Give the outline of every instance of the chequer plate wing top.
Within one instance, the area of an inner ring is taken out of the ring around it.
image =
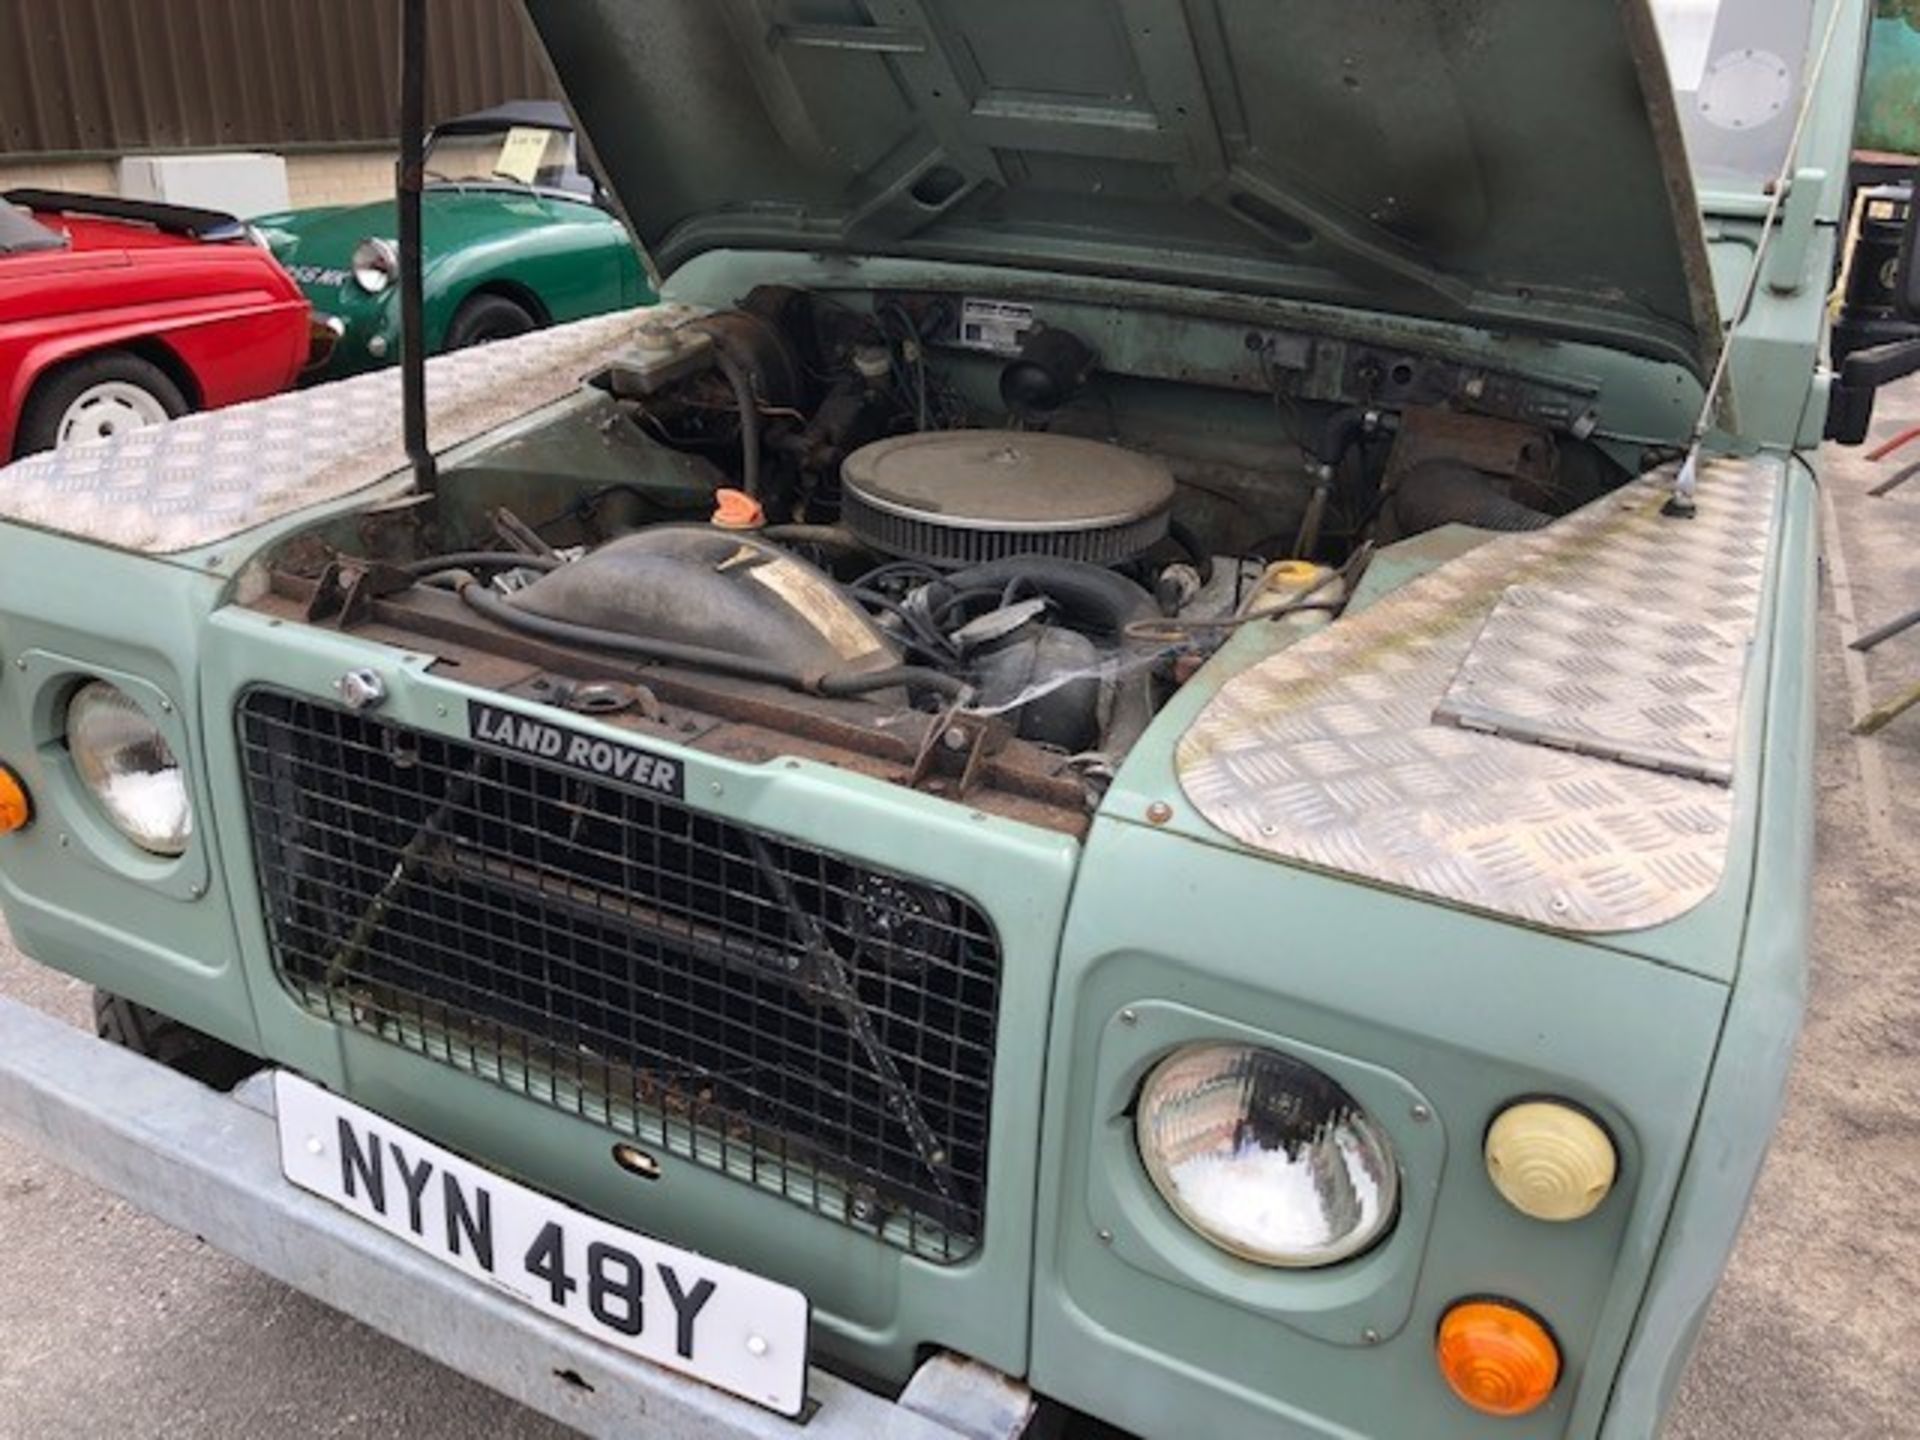
[[[1288,860],[1565,931],[1608,932],[1650,927],[1681,915],[1712,893],[1725,870],[1733,811],[1733,746],[1773,540],[1779,460],[1718,460],[1703,466],[1695,519],[1662,516],[1666,477],[1651,474],[1536,533],[1502,535],[1229,679],[1180,740],[1175,763],[1182,788],[1205,820],[1247,846]],[[1607,664],[1587,664],[1580,650],[1613,622],[1615,645]]]
[[[400,371],[392,368],[32,456],[0,470],[0,518],[145,554],[174,554],[219,542],[289,513],[342,497],[393,474],[405,465]],[[658,310],[638,309],[600,316],[436,357],[425,364],[430,442],[443,451],[577,389],[582,378],[633,342],[640,326]]]

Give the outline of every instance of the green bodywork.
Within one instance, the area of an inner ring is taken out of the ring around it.
[[[39,807],[32,827],[0,839],[0,899],[15,939],[39,960],[293,1068],[434,1139],[613,1220],[802,1288],[813,1301],[817,1352],[881,1383],[900,1383],[928,1348],[950,1348],[1027,1379],[1036,1390],[1147,1436],[1595,1437],[1653,1436],[1729,1252],[1776,1118],[1803,999],[1811,868],[1815,477],[1796,453],[1817,442],[1827,402],[1819,357],[1866,17],[1851,6],[1823,80],[1772,270],[1731,340],[1734,402],[1716,446],[1771,453],[1784,467],[1758,637],[1742,699],[1731,850],[1718,892],[1683,918],[1646,930],[1585,938],[1550,932],[1293,866],[1236,844],[1186,806],[1173,772],[1175,742],[1226,678],[1303,631],[1245,631],[1172,699],[1131,753],[1081,841],[805,760],[743,763],[684,749],[687,796],[699,809],[844,853],[880,856],[973,898],[995,921],[1005,959],[985,1233],[976,1257],[948,1268],[925,1263],[715,1171],[666,1157],[663,1183],[643,1184],[608,1161],[608,1133],[460,1070],[318,1019],[281,985],[268,954],[233,719],[238,696],[257,684],[326,697],[343,671],[371,664],[389,679],[383,717],[461,738],[469,686],[422,654],[247,609],[250,562],[297,533],[337,526],[408,492],[406,475],[198,552],[147,557],[16,525],[0,530],[0,755],[20,770]],[[1481,286],[1478,316],[1419,303],[1363,305],[1331,283],[1238,296],[1149,267],[1074,265],[1040,253],[939,259],[899,242],[866,253],[775,210],[679,256],[663,298],[726,307],[757,282],[849,293],[884,286],[1049,296],[1104,323],[1103,353],[1225,357],[1250,322],[1389,338],[1579,385],[1605,398],[1602,443],[1624,457],[1687,439],[1712,346],[1687,301],[1650,307],[1598,280],[1540,326],[1498,323],[1508,303]],[[1307,1056],[1344,1082],[1386,1128],[1404,1164],[1405,1205],[1392,1237],[1364,1257],[1323,1272],[1270,1271],[1226,1256],[1183,1228],[1157,1199],[1134,1152],[1125,1111],[1148,1063],[1191,1038],[1249,1039]],[[54,700],[80,675],[122,676],[168,701],[166,726],[190,776],[198,823],[180,862],[145,859],[102,826],[66,763]],[[1622,1180],[1597,1213],[1574,1226],[1531,1222],[1498,1198],[1479,1154],[1485,1125],[1517,1095],[1568,1096],[1603,1118],[1620,1146]],[[1493,1421],[1459,1405],[1436,1374],[1431,1340],[1449,1303],[1486,1292],[1514,1297],[1550,1317],[1567,1369],[1550,1402],[1524,1419]],[[583,393],[442,458],[442,494],[460,506],[462,478],[492,483],[529,455],[597,454],[606,399]],[[1703,188],[1695,237],[1722,313],[1733,312],[1764,208],[1758,179]],[[498,197],[438,196],[428,205],[429,346],[457,301],[468,236]],[[613,220],[587,206],[555,201],[568,218],[524,214],[513,247],[581,239],[515,265],[526,276],[566,272]],[[335,265],[386,217],[333,211],[298,242]],[[1444,547],[1413,544],[1381,555],[1361,604],[1441,563]],[[610,305],[640,293],[632,256],[597,260]],[[1526,3],[1591,27],[1601,5]],[[1648,241],[1636,265],[1669,283],[1687,267],[1663,270]],[[1271,11],[1346,17],[1350,7],[1291,3]],[[676,151],[641,123],[655,168]]]
[[[1861,148],[1901,155],[1920,155],[1920,10],[1909,0],[1877,0],[1860,105],[1857,142]]]
[[[0,895],[17,942],[45,963],[189,1021],[596,1213],[804,1288],[814,1302],[819,1351],[875,1375],[902,1379],[927,1343],[966,1352],[1142,1433],[1484,1436],[1486,1424],[1446,1395],[1432,1366],[1430,1335],[1443,1307],[1463,1293],[1507,1293],[1550,1314],[1572,1364],[1549,1407],[1502,1430],[1521,1436],[1649,1434],[1731,1242],[1785,1073],[1804,963],[1810,825],[1812,482],[1799,468],[1781,498],[1784,527],[1743,722],[1740,813],[1730,872],[1717,897],[1679,922],[1601,943],[1561,938],[1288,867],[1236,849],[1182,807],[1167,826],[1142,823],[1149,797],[1172,795],[1172,744],[1213,686],[1202,680],[1160,714],[1082,844],[804,761],[745,766],[687,751],[687,785],[704,810],[818,844],[912,859],[916,873],[970,895],[995,917],[1005,956],[1004,1012],[1024,1019],[1003,1037],[997,1069],[988,1227],[977,1260],[947,1269],[905,1260],[854,1231],[692,1164],[665,1162],[667,1185],[641,1185],[608,1161],[604,1130],[315,1016],[283,989],[267,955],[232,720],[238,694],[256,683],[322,696],[345,670],[372,663],[394,679],[385,714],[404,724],[459,736],[467,689],[431,661],[318,628],[285,625],[229,603],[244,560],[271,532],[219,553],[146,560],[38,532],[8,535],[13,564],[0,579],[0,653],[28,661],[0,682],[0,752],[18,760],[41,808],[33,829],[0,843]],[[1156,1208],[1119,1113],[1148,1058],[1198,1035],[1262,1038],[1324,1061],[1384,1121],[1408,1167],[1408,1202],[1392,1242],[1352,1266],[1320,1276],[1265,1273],[1222,1257]],[[174,741],[191,768],[200,825],[190,854],[174,866],[143,860],[104,829],[66,768],[48,698],[85,674],[139,677],[175,702]],[[1541,1227],[1498,1201],[1478,1157],[1479,1128],[1512,1096],[1547,1092],[1579,1099],[1610,1122],[1629,1181],[1580,1227]],[[1217,662],[1226,674],[1259,653],[1250,646]],[[111,592],[115,626],[101,628],[99,595]]]
[[[730,0],[699,8],[532,0],[526,6],[638,239],[664,274],[704,251],[732,247],[952,259],[1394,308],[1402,313],[1597,340],[1662,359],[1698,360],[1719,343],[1715,319],[1701,309],[1698,213],[1686,169],[1666,164],[1679,128],[1645,4],[1538,4],[1528,0],[1406,5],[1391,1],[1220,4],[1205,23],[1162,22],[1101,0],[954,8],[942,21],[959,42],[924,46],[882,20],[862,38],[863,5],[822,4],[744,45],[758,7]]]
[[[562,323],[650,301],[655,298],[627,232],[617,217],[593,202],[509,185],[428,185],[422,196],[424,333],[428,354],[444,349],[448,328],[461,305],[477,294],[496,294],[513,301],[541,324]],[[399,355],[398,286],[371,294],[354,281],[349,265],[356,247],[369,237],[391,239],[398,232],[394,202],[384,200],[360,205],[323,207],[258,217],[254,222],[319,314],[336,318],[346,327],[330,357],[311,378],[334,379],[397,362]]]

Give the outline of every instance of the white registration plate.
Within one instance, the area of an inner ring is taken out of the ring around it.
[[[275,1083],[282,1169],[289,1181],[340,1206],[443,1262],[602,1342],[788,1415],[798,1415],[804,1402],[809,1304],[802,1292],[607,1223],[492,1173],[300,1078],[279,1071]]]

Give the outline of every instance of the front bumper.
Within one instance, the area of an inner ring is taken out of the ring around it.
[[[349,281],[339,287],[323,285],[301,286],[318,322],[324,320],[329,333],[323,345],[317,336],[300,379],[307,384],[338,380],[396,363],[399,356],[397,286],[375,296],[362,292]]]
[[[310,314],[308,356],[302,368],[303,375],[311,376],[321,371],[331,359],[346,331],[345,322],[337,316],[314,310]]]
[[[616,1353],[496,1294],[281,1179],[270,1087],[255,1081],[228,1096],[18,1004],[0,998],[0,1129],[162,1220],[456,1370],[590,1436],[655,1436],[670,1440],[1020,1440],[1035,1408],[1027,1389],[983,1366],[941,1355],[922,1365],[897,1401],[887,1400],[817,1368],[809,1372],[810,1416],[800,1424]]]

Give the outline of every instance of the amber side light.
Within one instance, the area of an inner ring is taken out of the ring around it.
[[[1489,1129],[1483,1150],[1489,1176],[1498,1192],[1522,1214],[1546,1222],[1567,1222],[1584,1218],[1600,1206],[1613,1187],[1618,1171],[1618,1157],[1612,1139],[1594,1119],[1569,1104],[1551,1100],[1516,1103],[1504,1110]]]
[[[1457,1397],[1476,1410],[1493,1416],[1514,1417],[1528,1414],[1545,1402],[1560,1377],[1561,1359],[1556,1342],[1540,1320],[1516,1306],[1491,1299],[1456,1303],[1443,1318],[1436,1343],[1436,1356],[1441,1373]]]
[[[23,783],[12,768],[0,762],[0,834],[12,833],[22,829],[30,823],[33,813],[31,800]]]

